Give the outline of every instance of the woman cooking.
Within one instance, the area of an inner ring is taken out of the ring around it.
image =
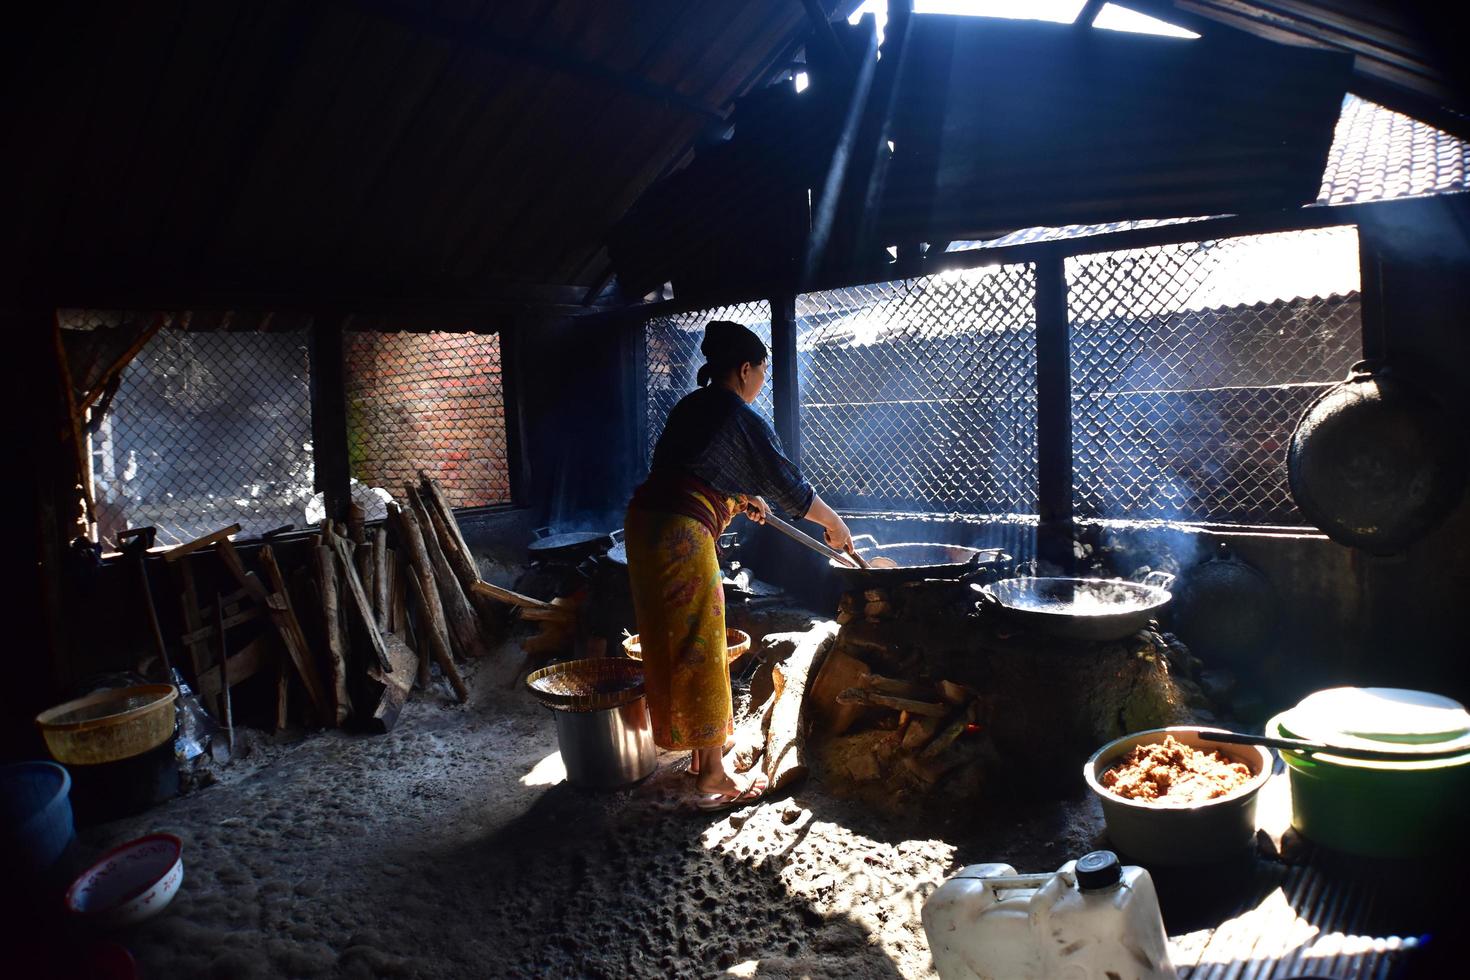
[[[824,527],[827,543],[838,550],[851,549],[851,534],[842,519],[818,497],[783,454],[771,425],[750,407],[766,381],[768,354],[765,344],[749,329],[729,321],[710,321],[700,348],[707,362],[698,371],[698,389],[681,399],[671,412],[655,448],[650,476],[634,493],[625,522],[628,563],[645,671],[645,684],[655,743],[666,749],[691,750],[701,809],[716,810],[754,802],[767,788],[763,775],[738,778],[725,767],[723,749],[733,730],[722,575],[717,559],[716,540],[738,511],[759,522],[766,516],[765,497],[790,516],[809,519]]]

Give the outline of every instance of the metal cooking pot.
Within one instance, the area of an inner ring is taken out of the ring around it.
[[[946,579],[955,580],[976,579],[987,575],[997,577],[1009,570],[1013,558],[999,549],[981,549],[936,543],[900,543],[881,545],[870,535],[854,535],[855,551],[867,561],[877,558],[892,559],[894,566],[860,569],[830,558],[829,565],[844,591],[850,591],[889,587],[900,583],[924,579]]]
[[[1225,542],[1221,542],[1214,556],[1182,572],[1170,614],[1172,627],[1195,653],[1208,663],[1223,662],[1241,664],[1253,660],[1265,647],[1274,631],[1278,612],[1275,591],[1263,573],[1234,556]]]
[[[548,561],[573,564],[607,551],[614,545],[613,535],[601,532],[585,531],[551,534],[549,526],[535,529],[536,539],[527,546],[528,556],[531,561]]]
[[[1038,630],[1058,637],[1099,641],[1122,639],[1142,629],[1172,598],[1167,588],[1174,577],[1162,572],[1151,572],[1143,583],[1114,579],[1093,579],[1046,577],[1022,577],[1005,579],[985,585],[973,586],[979,594],[981,610],[992,610],[1019,627]]]
[[[1399,552],[1445,518],[1463,498],[1467,475],[1465,448],[1450,419],[1426,395],[1366,360],[1355,365],[1347,380],[1324,392],[1305,411],[1292,434],[1288,456],[1288,479],[1293,498],[1306,519],[1338,542],[1380,554]]]

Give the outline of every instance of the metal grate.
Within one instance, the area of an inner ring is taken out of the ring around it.
[[[1357,236],[1355,228],[1331,228],[1082,256],[1067,260],[1072,360],[1074,510],[1078,517],[1185,520],[1241,524],[1294,525],[1303,521],[1288,493],[1285,452],[1296,419],[1321,389],[1342,379],[1362,350]]]
[[[669,316],[651,317],[645,325],[645,360],[647,384],[645,461],[651,464],[654,446],[674,405],[696,387],[696,373],[705,360],[699,350],[706,324],[712,320],[726,320],[743,324],[757,334],[769,349],[771,344],[770,307],[767,301],[754,301]],[[752,406],[769,420],[772,416],[772,372],[768,371],[766,384]]]
[[[305,525],[314,500],[308,365],[308,339],[305,333],[186,332],[167,328],[154,336],[124,371],[111,407],[95,426],[91,438],[92,486],[96,501],[99,539],[110,542],[127,527],[156,526],[159,544],[179,544],[238,521],[245,537],[288,524]],[[69,329],[86,328],[87,324],[68,324]]]
[[[1035,275],[1030,265],[1011,265],[941,273],[921,278],[798,296],[798,358],[803,470],[821,494],[847,506],[898,507],[959,512],[1032,514],[1036,512]]]
[[[497,334],[441,333],[391,333],[348,332],[344,349],[348,419],[349,461],[353,497],[371,521],[385,516],[387,497],[401,498],[405,482],[415,482],[421,468],[439,481],[452,507],[473,507],[511,502],[511,493],[499,339]]]

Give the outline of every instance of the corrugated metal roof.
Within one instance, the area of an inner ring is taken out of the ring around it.
[[[1220,33],[1222,28],[1240,30],[1276,42],[1349,52],[1354,55],[1355,92],[1434,123],[1439,116],[1447,127],[1464,135],[1470,133],[1470,100],[1459,5],[1431,0],[1400,0],[1396,2],[1369,2],[1365,0],[1113,0],[1119,4],[1207,35]]]
[[[1317,199],[1313,206],[1371,202],[1470,190],[1470,143],[1415,119],[1353,95],[1345,97]],[[959,251],[1084,238],[1121,231],[1200,221],[1212,216],[1139,220],[1096,224],[1025,228],[993,239],[951,242],[945,251]]]
[[[1470,185],[1470,143],[1405,115],[1351,95],[1345,101],[1326,168],[1317,205],[1387,200],[1466,190]]]

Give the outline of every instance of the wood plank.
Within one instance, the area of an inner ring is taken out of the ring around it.
[[[182,558],[211,546],[215,545],[241,530],[241,525],[236,523],[175,547],[163,553],[163,559],[167,562],[175,562]]]
[[[268,597],[267,604],[272,619],[284,642],[291,661],[306,688],[309,699],[319,719],[324,723],[333,717],[331,706],[315,667],[313,656],[295,613],[287,587],[270,545],[260,547],[259,558],[275,593]]]
[[[410,572],[407,576],[411,593],[421,613],[420,624],[424,638],[419,650],[420,657],[419,680],[425,680],[427,654],[431,655],[450,680],[462,702],[467,699],[467,691],[454,666],[448,630],[433,573],[422,535],[412,510],[390,503],[388,512],[393,515],[400,533],[399,538],[408,553]]]
[[[333,707],[336,723],[339,727],[347,720],[351,712],[351,703],[347,685],[347,646],[342,627],[336,560],[333,549],[322,543],[312,549],[321,603],[332,683]]]
[[[357,576],[357,570],[353,560],[349,542],[337,534],[326,534],[325,538],[337,555],[341,577],[349,598],[348,609],[356,612],[380,668],[388,672],[393,669],[388,657],[385,645],[362,585]]]
[[[451,655],[447,633],[440,621],[435,629],[431,626],[426,627],[429,637],[428,643],[434,659],[438,664],[455,691],[458,700],[462,703],[467,700],[467,689],[455,666]],[[437,596],[426,600],[426,594],[432,596],[432,586],[427,593],[417,576],[409,576],[410,589],[420,609],[428,609],[428,601],[437,601]],[[426,663],[428,658],[421,655],[419,662],[419,680],[424,687],[429,683]]]
[[[288,654],[283,652],[277,662],[276,687],[275,728],[278,733],[287,726],[288,722],[290,659]]]
[[[442,490],[442,486],[425,471],[421,469],[419,473],[422,488],[427,492],[426,500],[432,504],[434,509],[445,521],[459,551],[466,555],[473,556],[469,546],[453,515],[453,510]],[[480,579],[477,572],[474,579]]]
[[[532,608],[520,608],[519,618],[526,621],[574,622],[576,616],[575,610],[562,607]]]
[[[176,565],[180,584],[180,598],[185,628],[188,633],[196,633],[205,627],[200,607],[197,588],[189,562],[183,562]],[[190,659],[195,678],[200,676],[209,658],[208,647],[201,641],[185,641],[185,647]]]
[[[432,567],[447,625],[456,650],[464,657],[477,659],[489,654],[478,615],[470,604],[457,575],[450,565],[440,545],[430,510],[416,489],[410,485],[405,487],[408,503],[413,510],[423,534],[425,549]]]
[[[227,616],[224,620],[224,626],[226,630],[233,628],[256,619],[265,614],[265,610],[259,606],[250,606],[234,614]],[[217,635],[218,631],[214,625],[205,625],[197,630],[183,635],[180,640],[181,644],[187,645],[211,640]]]
[[[255,574],[247,570],[233,544],[227,537],[215,542],[215,552],[227,569],[252,599],[266,606],[270,592]]]
[[[390,590],[389,578],[391,565],[388,557],[387,530],[380,525],[372,531],[372,543],[374,562],[372,601],[374,613],[380,628],[387,629],[389,613],[388,605]]]
[[[402,708],[410,696],[413,676],[416,672],[419,658],[397,635],[389,634],[384,638],[394,670],[385,674],[371,667],[368,672],[371,679],[382,685],[383,689],[371,718],[371,727],[382,732],[390,731],[396,723]]]
[[[805,750],[805,706],[808,683],[814,676],[812,670],[814,664],[818,665],[833,645],[839,628],[835,622],[824,622],[799,635],[795,649],[784,661],[776,665],[777,692],[767,733],[763,764],[770,791],[780,791],[800,781],[809,770]]]
[[[273,665],[277,657],[284,654],[274,633],[266,632],[229,656],[227,673],[232,687],[237,686],[243,681],[259,672],[262,668]],[[202,672],[196,679],[196,686],[202,698],[217,703],[222,693],[222,678],[219,666],[215,665]]]
[[[501,602],[528,609],[549,609],[554,608],[551,604],[480,580],[472,586],[472,590]]]
[[[461,587],[478,616],[482,630],[497,622],[498,608],[494,599],[472,589],[480,580],[479,570],[451,513],[444,508],[442,494],[436,482],[424,476],[418,502],[429,517],[436,538]]]

